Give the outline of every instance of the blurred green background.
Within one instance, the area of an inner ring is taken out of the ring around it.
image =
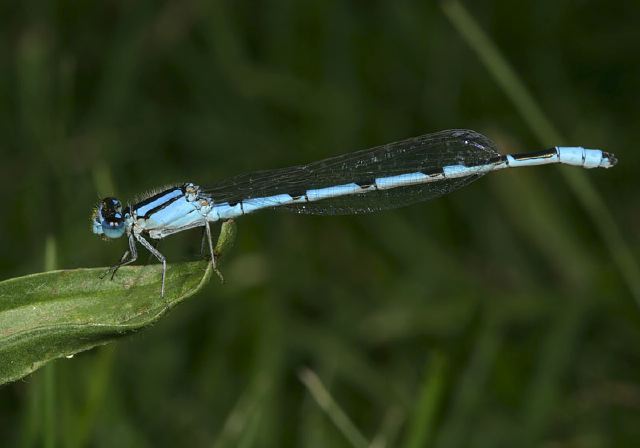
[[[212,283],[149,330],[68,360],[60,360],[22,381],[0,388],[0,446],[16,446],[415,447],[625,447],[640,444],[640,330],[637,261],[640,217],[637,200],[638,128],[640,121],[640,3],[633,1],[468,1],[468,14],[458,4],[423,1],[340,1],[324,0],[74,2],[62,0],[0,3],[0,279],[44,270],[46,240],[59,268],[106,266],[119,259],[126,241],[102,242],[89,232],[89,213],[100,195],[116,195],[124,199],[164,184],[189,180],[203,184],[246,171],[287,166],[446,128],[469,127],[493,137],[505,153],[565,144],[604,148],[617,154],[621,163],[610,171],[551,167],[495,173],[441,200],[378,214],[350,217],[315,217],[268,211],[240,219],[238,243],[223,265],[227,284]],[[159,247],[174,263],[199,257],[199,231],[164,240]],[[504,69],[495,48],[505,57],[517,76]],[[475,22],[487,33],[487,41],[474,30]]]

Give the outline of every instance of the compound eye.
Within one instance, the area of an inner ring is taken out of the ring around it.
[[[103,208],[107,210],[118,211],[116,212],[121,212],[122,208],[121,202],[116,198],[111,197],[107,197],[102,200]]]

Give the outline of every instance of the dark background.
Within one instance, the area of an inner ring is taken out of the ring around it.
[[[638,126],[640,122],[640,3],[633,1],[468,1],[469,12],[487,34],[490,42],[505,56],[561,137],[535,130],[535,117],[514,105],[507,86],[479,58],[438,2],[309,0],[77,2],[62,0],[0,3],[0,278],[43,271],[46,238],[55,243],[58,268],[105,266],[115,261],[126,247],[125,240],[105,244],[89,232],[89,213],[100,195],[113,194],[125,199],[164,184],[189,180],[203,184],[246,171],[287,166],[442,129],[460,127],[476,129],[497,141],[503,152],[535,150],[554,145],[581,145],[611,150],[621,159],[616,169],[584,172],[567,166],[497,172],[448,197],[394,211],[353,217],[312,217],[269,211],[240,219],[238,243],[223,265],[228,284],[212,283],[153,327],[107,347],[54,363],[53,395],[44,394],[43,371],[0,389],[0,445],[38,446],[48,440],[64,446],[194,446],[325,447],[364,446],[353,431],[338,429],[332,420],[342,414],[334,408],[323,411],[298,376],[304,367],[314,371],[354,426],[375,446],[494,447],[503,446],[590,447],[635,446],[640,440],[640,332],[637,258],[640,217],[637,204]],[[160,247],[173,262],[198,259],[199,231],[168,238]],[[589,211],[566,181],[565,170],[578,170],[607,206]],[[43,409],[54,409],[54,422],[43,423]]]

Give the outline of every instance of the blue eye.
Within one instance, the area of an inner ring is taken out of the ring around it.
[[[113,239],[123,236],[125,232],[125,219],[120,201],[115,198],[108,197],[101,200],[97,208],[94,212],[92,222],[92,229],[95,234],[102,235],[108,238]]]

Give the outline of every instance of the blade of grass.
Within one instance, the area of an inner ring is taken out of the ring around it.
[[[44,441],[43,446],[46,448],[54,448],[56,445],[56,419],[55,415],[56,387],[56,377],[55,364],[50,364],[44,367],[42,374],[44,387],[43,390],[42,404],[43,402],[43,418],[44,422],[43,427],[44,431],[43,436]]]
[[[478,414],[488,389],[487,385],[503,341],[501,325],[492,307],[487,307],[483,324],[475,338],[475,346],[470,355],[469,363],[462,373],[461,378],[457,381],[452,404],[447,412],[447,416],[440,429],[435,445],[439,448],[452,448],[471,445],[470,437],[473,433],[469,429],[473,423],[473,417]]]
[[[557,409],[561,405],[563,397],[563,385],[568,371],[573,367],[577,349],[589,323],[589,314],[592,310],[591,302],[579,292],[575,297],[570,298],[554,319],[537,357],[534,373],[525,395],[524,418],[524,425],[519,434],[521,440],[518,445],[524,447],[534,447],[540,445],[557,415]]]
[[[435,423],[438,411],[441,407],[449,370],[449,360],[442,354],[436,354],[430,361],[422,386],[420,393],[416,401],[416,406],[411,421],[404,447],[409,448],[418,448],[428,446],[433,438]]]
[[[259,378],[256,383],[248,387],[238,400],[226,419],[220,433],[213,444],[213,448],[221,448],[235,446],[240,446],[241,442],[246,445],[248,439],[255,440],[255,435],[257,431],[257,427],[262,416],[260,403],[266,391],[268,385]]]
[[[19,442],[19,446],[22,448],[29,448],[35,446],[39,441],[39,436],[41,429],[40,407],[39,402],[41,385],[39,381],[33,381],[28,387],[24,412],[22,419]]]
[[[463,5],[456,0],[447,0],[442,3],[442,9],[463,39],[478,56],[481,61],[512,102],[520,114],[543,145],[556,145],[565,140],[544,113],[523,82],[498,49]],[[587,212],[615,262],[638,306],[640,306],[640,268],[628,246],[625,242],[616,223],[601,196],[588,179],[583,171],[566,169],[561,172],[573,193]]]
[[[318,405],[327,415],[348,441],[356,448],[367,448],[370,444],[347,415],[335,401],[323,384],[320,379],[312,370],[306,368],[299,371],[299,377],[301,381],[307,388]]]
[[[386,413],[379,431],[374,438],[369,448],[383,448],[395,446],[397,445],[396,440],[402,424],[405,418],[405,414],[402,408],[398,406],[392,406]]]
[[[117,344],[99,347],[97,355],[90,366],[90,373],[84,387],[83,397],[86,399],[81,407],[76,405],[76,410],[73,420],[65,424],[65,446],[72,448],[80,448],[90,445],[92,432],[98,421],[100,413],[106,405],[105,401],[110,399],[108,393],[114,365]],[[70,385],[77,387],[77,377],[74,374],[73,378],[76,382]]]

